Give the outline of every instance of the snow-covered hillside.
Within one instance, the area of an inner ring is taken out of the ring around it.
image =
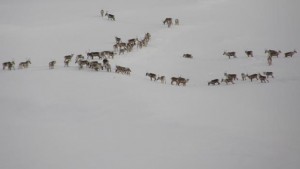
[[[14,60],[16,69],[11,71],[6,69],[0,71],[0,169],[93,169],[97,168],[118,169],[180,169],[184,168],[197,169],[201,168],[210,169],[251,169],[255,168],[268,169],[298,169],[300,154],[300,103],[300,53],[295,53],[294,57],[284,58],[284,53],[300,49],[300,21],[299,2],[295,0],[253,0],[249,1],[229,0],[130,0],[126,1],[116,0],[107,1],[101,0],[74,1],[42,0],[11,0],[0,2],[0,63]],[[112,72],[94,71],[87,68],[79,69],[73,57],[69,67],[64,67],[64,56],[71,54],[86,56],[86,52],[112,50],[116,36],[121,37],[123,41],[133,38],[142,39],[147,31],[152,35],[148,46],[141,49],[134,47],[133,51],[109,60],[113,68]],[[269,78],[269,83],[262,83],[257,80],[241,80],[240,74],[262,73],[266,71],[273,71],[275,78]],[[211,80],[224,78],[224,73],[236,73],[239,79],[234,84],[206,85]],[[272,66],[267,65],[266,49],[282,50],[278,58],[274,57]],[[144,75],[149,72],[167,76],[167,83],[154,82]],[[181,76],[190,79],[185,87],[170,84],[172,77]],[[180,25],[169,28],[161,22],[167,17],[179,18]],[[130,76],[114,73],[115,65],[129,67],[132,71]],[[106,17],[100,18],[100,9],[116,15],[116,21],[109,21]],[[18,69],[18,64],[29,58],[32,62],[27,69]],[[223,51],[235,51],[238,57],[230,59],[223,55]],[[53,60],[58,61],[53,70],[49,70],[48,63]],[[248,58],[244,50],[253,50],[254,58]],[[193,59],[182,58],[185,53],[193,54]]]

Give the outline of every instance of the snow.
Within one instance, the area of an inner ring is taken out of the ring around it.
[[[7,169],[71,169],[118,168],[143,169],[162,168],[166,169],[197,168],[215,169],[219,168],[232,169],[238,168],[249,169],[257,168],[270,169],[278,168],[295,169],[300,168],[300,134],[299,121],[300,77],[299,70],[300,58],[298,52],[291,58],[284,58],[283,53],[299,49],[300,39],[298,32],[300,28],[298,7],[300,2],[293,0],[282,1],[260,0],[245,1],[231,0],[153,0],[149,1],[133,0],[111,0],[63,1],[12,0],[0,2],[0,63],[13,60],[16,62],[16,70],[0,70],[0,168]],[[70,67],[64,67],[63,57],[72,53],[85,55],[89,51],[97,51],[112,50],[116,35],[124,41],[137,37],[141,39],[148,31],[152,36],[148,46],[122,55],[116,55],[110,62],[113,68],[117,65],[129,67],[132,71],[131,76],[102,71],[97,72],[86,68],[80,71],[73,57]],[[261,73],[265,71],[273,71],[275,78],[269,78],[269,83],[252,82],[240,80],[240,73]],[[236,84],[208,86],[207,82],[215,78],[222,79],[225,72],[238,74],[239,79]],[[273,65],[268,67],[265,49],[282,50],[280,58],[273,58]],[[171,85],[170,77],[174,77],[181,76],[190,79],[186,87]],[[145,75],[148,71],[167,77],[167,84],[152,81]],[[169,28],[161,23],[165,17],[179,18],[180,25]],[[116,16],[115,22],[99,17],[101,8]],[[18,64],[29,58],[32,63],[28,69],[18,70]],[[232,59],[222,55],[224,51],[235,51],[238,58]],[[254,58],[246,58],[244,50],[253,50]],[[56,59],[55,69],[49,70],[48,63]],[[193,59],[182,58],[183,53],[193,54]]]

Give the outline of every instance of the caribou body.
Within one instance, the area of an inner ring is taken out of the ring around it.
[[[279,49],[279,51],[271,50],[265,50],[265,54],[266,53],[269,55],[267,56],[273,57],[274,56],[278,57],[281,52]]]
[[[120,73],[130,75],[131,71],[131,69],[127,67],[120,66],[116,65],[116,70],[115,71],[116,73]]]
[[[247,74],[246,76],[251,80],[251,83],[254,78],[258,80],[258,74],[254,74],[250,75]]]
[[[267,76],[264,76],[260,74],[259,73],[259,78],[262,84],[263,83],[269,82],[266,77]]]
[[[54,65],[56,64],[56,61],[52,61],[50,62],[49,63],[49,69],[54,69]]]
[[[108,17],[108,20],[112,20],[115,21],[115,16],[111,14],[107,13],[104,15]]]
[[[165,20],[163,22],[164,26],[166,24],[169,26],[167,27],[171,27],[171,26],[173,23],[172,18],[165,18]]]
[[[152,78],[155,82],[156,80],[157,75],[153,73],[146,73],[146,76],[149,76],[151,81],[152,81]]]
[[[233,81],[233,79],[229,78],[225,79],[222,79],[221,82],[225,82],[226,84],[230,83],[235,84]]]
[[[194,57],[190,54],[183,54],[183,57],[186,58],[192,58]]]
[[[219,79],[214,79],[208,82],[208,86],[211,85],[215,85],[216,84],[220,85]]]
[[[285,55],[285,57],[291,57],[296,53],[298,52],[295,50],[291,52],[287,52],[283,55]]]
[[[183,84],[181,85],[186,86],[186,84],[189,80],[190,79],[186,79],[181,77],[172,77],[171,80],[171,84],[172,86],[175,81],[176,85],[180,86],[180,84]]]
[[[248,51],[246,50],[245,52],[248,57],[253,57],[253,51]]]
[[[21,62],[19,65],[19,69],[28,68],[29,64],[31,64],[31,61],[29,59],[24,62]]]
[[[158,76],[156,80],[160,80],[162,84],[163,83],[166,84],[166,80],[165,76]]]
[[[224,73],[224,76],[229,79],[238,80],[237,75],[235,74],[230,74]]]
[[[100,60],[102,57],[100,52],[88,52],[87,55],[87,60],[90,56],[93,60],[95,58],[93,57],[98,57]]]
[[[10,62],[6,62],[2,63],[3,67],[3,69],[4,71],[7,66],[8,68],[8,70],[15,69],[14,67],[15,63],[16,62],[12,61]]]
[[[274,72],[263,72],[264,76],[265,74],[268,79],[269,77],[270,75],[273,79],[274,78],[273,73]]]
[[[228,52],[224,51],[223,55],[225,55],[229,57],[229,60],[231,56],[232,57],[236,58],[236,53],[234,52]]]

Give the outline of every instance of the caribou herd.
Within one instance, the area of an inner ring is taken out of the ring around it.
[[[273,74],[274,73],[269,71],[267,72],[263,72],[262,74],[258,73],[250,74],[241,73],[241,77],[242,81],[246,81],[248,77],[251,83],[254,80],[260,81],[261,83],[265,83],[269,82],[268,78],[270,77],[274,78]],[[223,79],[222,77],[221,81],[218,80],[220,79],[214,79],[208,82],[208,85],[216,85],[216,84],[220,85],[220,82],[225,82],[223,83],[230,84],[235,84],[234,81],[237,80],[238,80],[237,75],[238,74],[230,74],[224,73],[225,78]],[[272,58],[274,57],[278,58],[281,53],[282,53],[281,50],[274,50],[268,49],[270,50],[265,50],[265,54],[267,54],[267,59],[268,65],[272,65]],[[236,52],[232,51],[230,52],[224,51],[223,55],[229,56],[227,57],[230,59],[232,57],[237,59]],[[285,58],[290,57],[294,57],[292,56],[298,52],[295,50],[293,51],[283,53]],[[250,51],[246,50],[245,53],[247,57],[253,57],[253,51]]]
[[[242,81],[246,81],[248,77],[251,83],[253,80],[260,81],[261,83],[265,83],[270,81],[267,79],[270,77],[274,78],[273,73],[274,72],[263,72],[264,75],[263,75],[259,73],[250,74],[250,75],[243,73],[241,73],[241,77]],[[208,86],[213,85],[219,84],[217,85],[220,85],[223,81],[226,85],[231,84],[235,84],[234,81],[238,81],[237,74],[230,74],[224,73],[224,78],[220,79],[222,80],[220,82],[219,79],[214,79],[208,82]]]
[[[113,71],[108,59],[114,59],[115,55],[122,55],[133,51],[134,47],[137,49],[141,49],[148,46],[151,37],[150,33],[145,33],[144,37],[140,39],[136,38],[129,39],[126,41],[122,41],[122,38],[115,36],[115,44],[112,45],[113,50],[109,50],[98,52],[99,51],[90,52],[86,52],[86,58],[81,54],[76,55],[75,64],[78,64],[78,69],[81,70],[85,68],[96,71],[104,70],[108,72]],[[254,80],[259,81],[263,83],[269,82],[269,77],[274,78],[273,72],[263,72],[262,74],[258,73],[250,74],[241,73],[241,78],[243,82],[249,79],[251,83]],[[224,78],[220,79],[214,79],[208,82],[208,86],[213,85],[219,85],[223,82],[228,85],[229,84],[235,84],[235,81],[238,81],[238,77],[237,74],[232,74],[224,73]],[[177,77],[171,77],[170,80],[171,80],[170,84],[180,86],[180,85],[185,86],[189,82],[189,78]],[[272,65],[272,58],[274,57],[278,58],[282,52],[279,50],[265,50],[265,54],[267,54],[268,65]],[[146,76],[150,78],[151,81],[159,81],[163,84],[166,84],[166,76],[147,72]],[[117,65],[115,67],[115,73],[119,73],[127,75],[131,75],[131,68]],[[15,70],[15,64],[14,60],[6,62],[2,62],[3,70],[7,69],[10,70]],[[64,67],[69,67],[73,57],[74,57],[74,53],[69,55],[65,55],[63,59]],[[115,16],[116,15],[110,14],[107,11],[104,15],[104,10],[101,10],[100,13],[101,17],[106,16],[108,20],[116,21]],[[24,69],[28,68],[31,63],[30,59],[26,59],[26,61],[19,63],[18,69]],[[231,52],[224,51],[223,55],[227,56],[229,59],[238,57],[235,51],[229,51]],[[168,17],[163,20],[163,25],[167,24],[169,29],[173,24],[173,18]],[[289,57],[293,57],[297,52],[296,50],[284,53],[285,58]],[[54,69],[56,64],[56,60],[53,60],[48,63],[49,69]],[[253,51],[249,50],[245,50],[246,57],[254,57]],[[186,53],[182,55],[184,59],[185,58],[191,59],[193,58],[192,54]],[[175,19],[175,25],[179,25],[179,19]],[[99,62],[96,58],[103,61]]]

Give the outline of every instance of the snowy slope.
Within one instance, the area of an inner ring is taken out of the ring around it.
[[[120,0],[57,1],[15,0],[0,2],[0,62],[15,60],[16,65],[30,57],[32,63],[28,69],[11,71],[5,70],[0,71],[1,86],[0,91],[0,169],[35,169],[40,168],[49,169],[140,168],[145,169],[156,168],[173,169],[190,168],[194,169],[203,168],[211,169],[224,168],[232,169],[239,168],[250,169],[255,168],[272,169],[277,168],[298,169],[300,165],[300,133],[299,122],[300,77],[299,72],[300,56],[298,52],[291,58],[284,58],[282,53],[278,58],[274,58],[272,67],[267,65],[265,49],[273,49],[285,52],[299,50],[300,36],[297,32],[300,28],[298,7],[300,2],[292,0],[283,1],[260,0],[245,1],[231,0],[153,0],[149,1],[129,0],[125,2]],[[112,50],[116,35],[124,41],[137,37],[141,39],[147,31],[152,35],[148,46],[110,59],[111,66],[119,65],[130,67],[132,71],[131,76],[102,71],[98,72],[87,69],[79,70],[73,59],[69,68],[63,66],[63,56],[73,53],[85,55],[89,51],[97,51]],[[237,80],[235,85],[207,86],[207,82],[215,78],[224,78],[224,73],[260,73],[273,70],[275,78],[266,83]],[[152,82],[145,75],[148,71],[167,76],[167,84]],[[171,76],[182,76],[190,79],[186,87],[169,85]],[[165,17],[179,18],[180,25],[169,28],[161,23]],[[115,22],[99,17],[101,8],[117,16]],[[225,51],[236,51],[238,57],[230,60],[221,54]],[[56,60],[57,64],[54,70],[47,69],[50,60]],[[253,50],[254,58],[246,58],[244,50]],[[187,60],[181,56],[185,53],[191,53],[195,58]]]

